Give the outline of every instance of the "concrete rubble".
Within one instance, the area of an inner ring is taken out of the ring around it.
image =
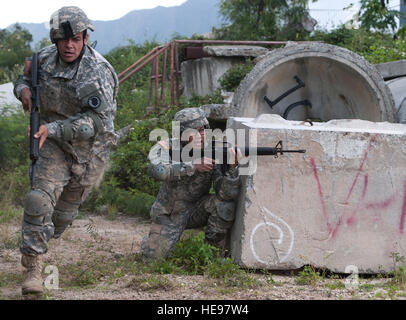
[[[385,63],[377,64],[375,66],[385,80],[389,80],[394,78],[406,76],[406,60],[400,60],[396,61],[390,62]]]
[[[203,51],[207,54],[211,56],[224,57],[257,57],[267,53],[269,49],[263,47],[257,46],[234,45],[232,46],[207,46],[203,47]]]
[[[202,96],[212,94],[215,90],[220,89],[220,78],[229,70],[232,65],[245,62],[245,58],[250,57],[256,57],[268,52],[268,49],[257,46],[205,46],[202,51],[211,56],[197,59],[183,61],[181,65],[182,83],[184,90],[184,96],[191,98],[195,94]]]
[[[14,89],[13,83],[8,83],[4,84],[0,84],[0,112],[4,109],[2,108],[9,107],[8,112],[15,112],[22,109],[21,104],[21,102],[17,99],[15,97],[13,93],[13,87]]]
[[[361,120],[333,120],[326,123],[310,123],[298,121],[287,121],[276,115],[263,114],[257,118],[229,118],[227,127],[247,131],[256,129],[258,146],[274,147],[280,139],[284,144],[284,149],[306,149],[306,154],[285,154],[278,157],[266,156],[256,156],[256,169],[253,174],[243,176],[243,186],[238,205],[236,219],[231,234],[231,250],[233,259],[242,266],[257,269],[284,270],[296,269],[308,264],[340,273],[346,273],[354,266],[359,273],[389,272],[393,270],[393,254],[406,257],[406,125],[383,122],[373,122]],[[255,163],[255,157],[251,157],[251,164]]]

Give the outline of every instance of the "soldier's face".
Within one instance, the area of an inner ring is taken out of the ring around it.
[[[193,147],[196,148],[203,148],[205,137],[205,129],[204,127],[193,129],[189,137],[189,143],[193,142]]]
[[[58,40],[57,45],[60,57],[64,62],[68,63],[72,62],[78,58],[81,52],[84,45],[87,45],[88,39],[89,36],[87,34],[85,39],[83,39],[83,32],[80,32],[72,37]]]

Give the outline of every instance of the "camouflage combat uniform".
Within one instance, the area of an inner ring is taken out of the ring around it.
[[[110,146],[116,143],[117,137],[114,131],[113,121],[116,113],[116,98],[118,90],[118,80],[114,69],[101,55],[88,46],[81,59],[69,64],[63,62],[59,57],[56,46],[52,45],[39,51],[39,72],[41,124],[45,124],[48,130],[48,137],[40,151],[40,156],[36,163],[32,189],[26,196],[24,206],[24,217],[22,227],[22,237],[21,252],[26,255],[46,254],[50,237],[58,238],[78,214],[78,208],[101,177],[109,157]],[[22,89],[30,86],[30,77],[20,76],[15,84],[14,93],[19,99]]]
[[[235,201],[238,196],[240,188],[240,182],[238,167],[230,168],[223,174],[220,165],[214,165],[213,171],[204,173],[196,171],[192,163],[184,162],[176,162],[170,159],[168,150],[172,148],[173,140],[158,142],[151,150],[149,157],[150,164],[148,171],[151,176],[162,183],[156,199],[151,209],[150,214],[153,223],[150,229],[149,235],[142,240],[142,250],[145,257],[150,258],[166,258],[180,238],[185,229],[196,228],[207,226],[205,236],[208,243],[217,244],[223,240],[233,223],[235,215]],[[208,123],[205,117],[203,122],[198,119],[197,123],[189,123],[185,126],[191,128],[198,128],[200,124]],[[209,194],[212,185],[214,186],[215,194]],[[189,109],[184,109],[184,114],[188,114]]]

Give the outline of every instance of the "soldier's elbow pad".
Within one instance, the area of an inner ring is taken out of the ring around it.
[[[95,134],[94,128],[86,124],[82,124],[78,129],[76,133],[76,139],[80,141],[88,140],[92,138]]]
[[[170,175],[170,171],[164,166],[159,164],[158,165],[150,164],[148,168],[148,173],[149,175],[157,180],[161,181],[165,181],[169,179]]]

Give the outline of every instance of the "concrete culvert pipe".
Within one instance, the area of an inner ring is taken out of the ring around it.
[[[394,98],[395,104],[395,110],[396,110],[395,114],[397,122],[401,123],[406,124],[406,77],[400,77],[395,79],[387,81],[386,83],[391,91]]]
[[[265,56],[242,81],[233,98],[233,116],[242,117],[254,117],[266,113],[276,113],[290,120],[303,120],[310,119],[322,121],[328,121],[334,119],[360,119],[378,122],[383,121],[396,122],[395,109],[392,94],[375,67],[360,56],[346,49],[336,46],[319,43],[305,43],[303,44],[289,44],[284,48],[272,51]]]

